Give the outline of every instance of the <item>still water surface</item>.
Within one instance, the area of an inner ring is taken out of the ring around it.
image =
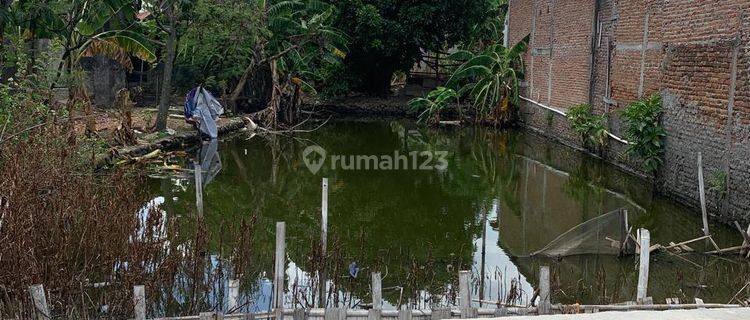
[[[203,164],[204,223],[196,219],[194,183],[191,177],[155,178],[149,186],[156,206],[182,231],[168,235],[184,251],[197,247],[207,262],[201,266],[205,303],[219,309],[224,299],[221,293],[228,278],[240,278],[244,312],[270,309],[275,223],[285,220],[287,232],[287,306],[315,305],[316,271],[322,263],[319,254],[321,177],[329,178],[328,300],[330,305],[360,307],[369,303],[369,273],[378,270],[384,275],[383,286],[388,309],[403,306],[419,308],[453,303],[458,270],[471,269],[473,297],[484,296],[484,300],[527,304],[537,286],[539,265],[551,265],[553,302],[594,304],[621,302],[634,299],[637,281],[637,258],[605,254],[588,254],[560,257],[531,256],[560,235],[582,223],[606,213],[622,209],[628,210],[628,225],[650,229],[653,243],[669,244],[701,236],[701,223],[697,214],[669,200],[653,196],[649,183],[624,173],[603,162],[530,133],[474,128],[421,129],[406,121],[336,121],[313,132],[288,136],[262,137],[243,134],[190,151]],[[698,296],[708,302],[726,303],[741,287],[749,270],[745,261],[690,254],[675,256],[662,253],[652,256],[649,293],[658,303],[671,296],[687,302]],[[317,174],[309,172],[301,153],[309,145],[320,145],[329,156],[408,154],[412,151],[447,151],[448,168],[425,170],[347,170],[325,163]],[[189,294],[199,286],[187,280],[164,293],[172,296],[172,306],[187,303]],[[740,241],[736,233],[722,225],[710,226],[720,247],[735,245]],[[161,313],[177,314],[181,308],[163,305]],[[350,275],[353,262],[360,273],[355,278]],[[692,246],[703,251],[703,242]],[[599,233],[618,229],[608,226]]]

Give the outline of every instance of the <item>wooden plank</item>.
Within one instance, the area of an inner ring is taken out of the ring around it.
[[[273,296],[273,303],[272,305],[274,309],[282,309],[283,307],[284,284],[285,272],[285,222],[277,222],[276,227],[276,242],[275,263],[273,287],[274,291]]]
[[[700,201],[702,213],[703,227],[704,235],[710,235],[708,221],[708,217],[706,205],[706,201],[704,181],[702,159],[702,153],[698,151],[697,160],[698,170],[699,192]]]
[[[142,285],[138,285],[133,287],[133,294],[134,314],[136,320],[146,320],[146,309],[145,290],[145,286]]]
[[[550,271],[549,266],[541,266],[539,276],[539,294],[540,300],[538,306],[538,315],[545,315],[550,313],[551,305],[550,279]]]
[[[226,312],[229,314],[237,312],[239,308],[239,291],[240,281],[236,279],[231,279],[228,283],[227,306]]]
[[[371,272],[371,286],[373,303],[372,308],[378,310],[382,309],[382,291],[381,272]]]
[[[199,217],[203,217],[203,198],[202,167],[196,160],[194,163],[194,174],[195,184],[196,200],[196,204],[197,212]]]
[[[51,315],[47,301],[46,297],[46,293],[42,284],[37,284],[29,287],[29,293],[33,302],[35,319],[40,320],[47,319],[51,319]]]
[[[640,250],[639,269],[639,274],[637,290],[637,299],[638,303],[644,304],[646,300],[647,296],[648,281],[649,273],[649,268],[650,250]],[[650,248],[650,235],[648,229],[639,229],[640,247],[643,248]]]

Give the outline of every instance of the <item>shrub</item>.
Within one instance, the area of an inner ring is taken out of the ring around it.
[[[588,104],[581,104],[570,108],[566,116],[574,129],[583,139],[585,143],[590,143],[598,147],[604,146],[607,142],[608,132],[605,127],[606,116],[599,116],[592,114],[591,106]]]
[[[457,99],[457,95],[455,91],[451,89],[443,87],[438,87],[437,89],[433,90],[424,98],[417,98],[413,99],[408,103],[412,111],[419,112],[418,119],[418,123],[437,124],[440,120],[440,112],[447,107],[450,101]]]
[[[626,124],[625,133],[625,137],[630,142],[625,154],[631,155],[635,155],[643,160],[643,168],[647,171],[652,173],[658,170],[663,161],[661,157],[664,147],[662,139],[667,135],[660,123],[660,118],[663,110],[660,95],[655,94],[651,96],[634,102],[628,105],[622,112],[622,117]]]

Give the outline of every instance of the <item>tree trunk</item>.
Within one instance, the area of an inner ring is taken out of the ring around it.
[[[174,18],[172,18],[172,10],[168,9],[170,18],[169,35],[166,43],[162,87],[160,95],[156,125],[156,130],[161,131],[167,129],[167,121],[171,97],[171,86],[173,66],[175,55],[177,38],[175,25],[174,24]]]

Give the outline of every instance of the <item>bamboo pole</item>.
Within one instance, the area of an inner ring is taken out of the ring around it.
[[[47,319],[51,319],[51,315],[48,304],[46,298],[46,293],[43,284],[37,284],[29,287],[29,293],[31,297],[33,303],[34,309],[35,319],[40,320]]]
[[[647,298],[648,279],[649,273],[649,268],[650,250],[644,250],[640,250],[639,269],[639,274],[637,290],[637,302],[641,304],[645,303]],[[640,247],[643,248],[650,248],[650,235],[648,229],[639,229]]]

